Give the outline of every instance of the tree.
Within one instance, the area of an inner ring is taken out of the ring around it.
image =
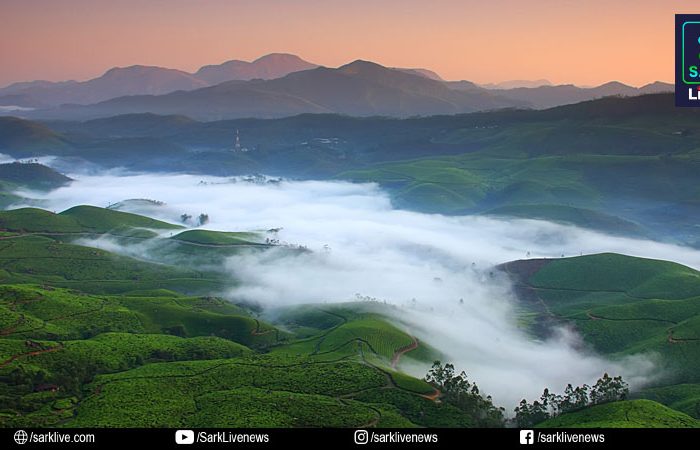
[[[208,214],[203,213],[198,216],[198,225],[201,226],[202,226],[208,223],[209,222],[209,218]]]
[[[585,384],[574,388],[571,384],[567,385],[563,395],[552,394],[549,389],[545,388],[539,400],[529,404],[524,398],[515,409],[515,422],[518,427],[529,427],[537,424],[549,418],[562,414],[582,409],[588,406],[604,403],[613,402],[626,399],[629,394],[628,384],[619,376],[612,378],[606,373],[596,383],[593,387]]]
[[[440,361],[435,361],[424,379],[441,392],[443,401],[456,407],[472,418],[478,427],[501,427],[505,425],[504,414],[504,409],[494,406],[490,396],[484,397],[476,384],[469,381],[465,372],[463,371],[456,375],[454,365],[448,363],[443,366]]]
[[[524,398],[515,409],[516,414],[515,419],[517,426],[521,428],[526,427],[530,427],[544,421],[551,417],[546,405],[538,401],[534,401],[531,405]]]
[[[186,213],[183,213],[180,217],[181,222],[186,223],[188,223],[192,218],[192,216]]]
[[[606,372],[591,389],[590,398],[590,404],[596,404],[607,403],[625,399],[628,396],[629,392],[628,384],[619,376],[611,378]]]

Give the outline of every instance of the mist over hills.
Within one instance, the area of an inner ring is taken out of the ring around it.
[[[333,113],[360,116],[378,115],[396,117],[424,116],[439,114],[455,114],[504,108],[546,108],[614,95],[630,96],[671,91],[672,85],[657,82],[638,88],[614,82],[591,88],[583,88],[572,85],[552,85],[546,80],[515,80],[496,84],[478,85],[469,81],[446,81],[435,72],[424,68],[389,68],[370,61],[358,60],[336,68],[322,67],[290,54],[272,53],[251,62],[232,60],[216,65],[207,65],[192,73],[154,66],[135,66],[111,69],[98,78],[82,82],[73,81],[59,82],[37,81],[16,83],[0,90],[0,106],[30,108],[22,113],[25,117],[45,119],[57,118],[79,120],[133,113],[179,114],[202,120],[236,119],[246,117],[267,118],[282,117],[305,113]]]
[[[0,153],[31,161],[0,164],[0,205],[13,210],[0,212],[4,332],[6,392],[12,406],[0,420],[4,425],[158,426],[211,425],[210,417],[239,417],[241,402],[252,402],[250,423],[269,426],[267,411],[286,411],[284,426],[363,426],[372,420],[363,403],[395,412],[387,426],[481,426],[480,415],[455,410],[444,384],[434,386],[419,379],[437,358],[467,369],[483,390],[510,409],[521,397],[535,398],[543,387],[590,382],[604,372],[624,375],[636,400],[601,404],[587,403],[595,426],[653,425],[698,426],[698,312],[700,237],[697,227],[700,130],[697,110],[674,108],[671,94],[612,96],[542,110],[513,108],[426,117],[359,117],[366,109],[385,115],[503,102],[504,98],[463,81],[459,90],[411,71],[358,61],[336,69],[316,68],[269,80],[229,81],[214,86],[159,96],[123,97],[104,103],[128,105],[135,99],[173,113],[142,112],[78,121],[0,117]],[[325,111],[343,110],[345,114],[303,114],[271,119],[247,118],[205,121],[176,109],[178,104],[225,111],[242,94],[267,96],[260,112],[284,98]],[[226,412],[216,403],[201,422],[188,422],[189,403],[239,382]],[[344,380],[354,413],[340,421],[327,405],[338,405],[338,380]],[[554,426],[591,425],[578,409],[551,419]],[[596,96],[627,88],[614,83],[601,88]],[[187,380],[164,391],[163,377]],[[37,397],[48,384],[54,397]]]
[[[660,236],[692,245],[700,245],[700,236],[692,218],[700,212],[695,195],[700,130],[696,111],[675,109],[671,94],[652,94],[630,97],[610,97],[542,110],[507,110],[412,118],[360,117],[332,114],[307,114],[275,119],[235,119],[204,122],[184,115],[130,114],[84,121],[32,121],[8,117],[0,118],[0,152],[19,159],[56,155],[53,166],[72,170],[86,164],[140,171],[181,172],[227,176],[257,173],[306,179],[333,178],[377,183],[392,194],[392,201],[399,207],[433,213],[531,217],[568,223],[617,234]],[[355,82],[365,77],[379,78],[372,70],[395,75],[389,69],[363,64],[344,67]],[[434,99],[445,92],[432,81],[402,73],[404,85],[421,84]],[[305,71],[265,83],[299,83],[302,90]],[[322,69],[321,76],[348,77],[338,69]],[[233,147],[237,129],[240,134],[240,150]],[[209,89],[225,89],[224,84]]]

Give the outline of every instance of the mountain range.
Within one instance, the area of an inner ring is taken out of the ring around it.
[[[149,66],[135,66],[110,69],[100,77],[81,82],[75,81],[54,82],[38,81],[16,83],[0,90],[0,106],[30,108],[32,111],[21,111],[22,115],[29,118],[82,120],[128,113],[181,114],[201,120],[233,119],[246,117],[271,118],[307,113],[337,113],[358,116],[384,116],[403,117],[461,113],[506,108],[524,108],[541,109],[613,95],[632,96],[643,94],[671,91],[673,85],[657,82],[638,88],[611,81],[598,87],[586,88],[569,85],[552,85],[546,80],[518,80],[488,85],[478,85],[469,81],[447,81],[431,70],[420,68],[389,68],[370,61],[358,60],[337,68],[322,67],[290,54],[273,53],[251,62],[233,60],[217,65],[207,65],[192,73],[174,69]]]
[[[294,55],[279,53],[272,53],[250,62],[238,60],[231,60],[218,65],[207,65],[192,73],[174,69],[152,66],[139,65],[112,68],[99,77],[82,82],[74,81],[53,82],[47,81],[36,81],[15,83],[0,90],[0,105],[11,105],[36,108],[56,106],[63,104],[91,104],[117,97],[133,95],[160,95],[181,90],[188,91],[234,80],[271,79],[285,76],[289,73],[319,67]]]

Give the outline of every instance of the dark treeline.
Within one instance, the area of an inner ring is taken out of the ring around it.
[[[505,409],[494,405],[491,396],[484,397],[475,383],[469,381],[465,371],[455,374],[454,364],[443,364],[436,360],[424,379],[441,392],[441,400],[452,405],[471,417],[476,427],[502,427],[509,425],[520,427],[530,427],[562,414],[579,410],[594,405],[625,400],[629,394],[628,384],[620,376],[611,377],[606,373],[592,386],[585,384],[575,387],[571,384],[567,385],[563,394],[556,394],[545,388],[541,397],[529,404],[524,398],[515,409],[515,417],[510,420],[505,420]]]

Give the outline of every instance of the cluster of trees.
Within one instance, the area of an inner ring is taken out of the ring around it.
[[[620,376],[612,377],[605,373],[593,386],[585,385],[575,387],[568,384],[563,394],[556,394],[545,388],[541,398],[529,404],[524,398],[515,409],[515,417],[507,421],[518,428],[528,428],[559,415],[599,404],[625,400],[629,394],[629,386]],[[464,371],[456,374],[453,364],[443,364],[436,360],[424,379],[441,392],[441,400],[454,406],[472,418],[474,427],[506,427],[505,409],[494,405],[491,396],[484,396],[476,384],[469,381]]]
[[[209,218],[208,214],[202,213],[197,217],[197,221],[196,222],[197,226],[202,226],[208,223],[209,222]],[[180,217],[181,221],[184,223],[188,223],[192,220],[192,216],[186,213],[183,213]]]
[[[578,410],[593,405],[618,401],[626,399],[629,394],[628,384],[620,376],[611,377],[606,373],[592,387],[586,384],[574,388],[571,384],[568,384],[563,394],[554,394],[546,387],[541,397],[530,404],[524,398],[515,409],[515,423],[519,428],[529,427],[561,414]]]
[[[355,301],[358,302],[382,303],[386,304],[387,302],[385,299],[383,300],[376,297],[365,295],[359,294],[361,293],[355,293]]]
[[[442,365],[440,361],[435,361],[424,379],[441,392],[441,400],[456,407],[472,418],[475,427],[501,427],[505,426],[504,409],[493,404],[491,396],[484,397],[475,383],[470,382],[464,370],[456,375],[454,366],[450,363]]]

